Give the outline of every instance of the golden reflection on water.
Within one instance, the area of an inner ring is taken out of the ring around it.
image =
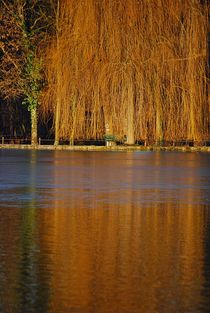
[[[139,200],[145,196],[145,190],[134,191],[131,187],[124,194],[124,202],[113,201],[113,194],[111,190],[102,194],[97,192],[97,184],[95,192],[101,201],[88,197],[88,178],[84,172],[84,178],[81,182],[77,197],[72,197],[72,193],[67,194],[64,199],[58,197],[61,190],[60,186],[73,179],[71,172],[64,176],[58,155],[55,155],[52,179],[57,188],[52,189],[47,201],[47,208],[35,210],[36,202],[34,197],[27,208],[17,209],[10,212],[2,210],[1,217],[2,221],[0,231],[0,250],[11,256],[6,264],[1,252],[1,267],[0,274],[4,273],[3,280],[1,274],[1,300],[4,304],[5,313],[10,312],[12,307],[14,312],[26,312],[27,308],[23,300],[28,304],[28,312],[66,313],[64,312],[130,313],[199,312],[203,299],[202,291],[205,283],[204,263],[205,255],[205,207],[201,204],[192,205],[191,200],[194,196],[192,189],[187,189],[185,203],[177,202],[175,206],[173,202],[149,202],[143,205],[139,202],[134,202],[138,196]],[[133,160],[128,158],[124,174],[128,185],[132,186],[136,178],[132,170]],[[80,167],[89,162],[93,181],[97,176],[97,169],[94,158],[87,161],[83,157],[80,161]],[[34,172],[33,165],[37,162],[35,157],[31,165],[31,192],[34,193]],[[161,166],[161,157],[157,154],[155,160],[157,167]],[[161,172],[155,171],[154,180],[160,181]],[[31,279],[24,281],[28,274],[23,271],[29,268]],[[154,193],[158,200],[161,190],[156,188]],[[112,174],[108,171],[105,176],[106,180],[112,179]],[[193,185],[195,177],[189,176],[188,183]],[[20,311],[15,310],[11,303],[16,304]],[[24,297],[28,293],[29,300]],[[76,161],[69,159],[68,163]],[[34,303],[29,301],[34,297]],[[37,307],[42,307],[38,312]]]
[[[126,192],[126,205],[99,202],[95,205],[89,205],[87,198],[76,198],[69,199],[73,208],[66,209],[66,204],[56,200],[52,203],[53,210],[45,210],[42,214],[46,223],[54,226],[48,235],[44,232],[45,224],[41,227],[45,239],[44,246],[49,245],[47,249],[53,252],[51,289],[52,288],[51,308],[52,312],[59,312],[62,307],[62,312],[122,312],[184,312],[192,308],[198,308],[202,301],[201,294],[204,282],[203,263],[204,256],[203,245],[204,238],[203,211],[202,206],[178,205],[174,208],[174,204],[168,203],[134,207],[132,203],[133,194],[131,189]],[[132,159],[128,159],[125,174],[132,186],[132,173],[129,169],[132,164]],[[60,175],[56,166],[54,176],[56,183],[60,184]],[[94,169],[94,160],[90,159],[91,175],[97,175]],[[159,180],[160,171],[156,171],[154,179]],[[186,191],[186,197],[190,199],[192,190]],[[108,193],[103,197],[112,200],[112,194]],[[160,167],[160,160],[157,154],[156,165]],[[88,188],[85,184],[81,188],[81,193]],[[138,195],[143,195],[143,191],[139,190]],[[55,190],[55,195],[60,192]],[[109,171],[106,175],[112,175]],[[154,192],[158,193],[159,189]]]
[[[44,210],[42,214],[41,235],[44,239],[41,248],[52,252],[51,265],[52,277],[51,284],[52,294],[50,304],[52,312],[59,312],[62,305],[62,312],[68,311],[73,312],[134,312],[185,312],[191,308],[196,312],[202,300],[201,292],[205,281],[203,264],[204,258],[204,208],[198,205],[186,204],[177,203],[176,207],[171,203],[154,203],[136,207],[132,201],[133,196],[131,188],[126,194],[126,205],[99,202],[91,208],[90,198],[68,198],[73,208],[66,209],[66,202],[56,201],[59,190],[55,190],[55,201],[52,200],[51,210]],[[60,184],[60,173],[55,166],[54,178],[56,183]],[[128,180],[132,185],[132,172],[127,170]],[[112,200],[112,193],[107,193],[104,198]],[[81,194],[88,188],[84,183],[81,187]],[[192,197],[191,191],[187,189],[186,198]],[[155,179],[159,180],[160,171],[155,174]],[[132,160],[128,159],[127,163],[132,167]],[[144,196],[140,189],[137,196]],[[156,161],[158,166],[160,166],[158,155]],[[92,170],[91,175],[96,175],[96,171]],[[193,178],[189,177],[189,183],[192,183]],[[160,189],[155,189],[157,195]],[[94,164],[90,165],[94,169]]]
[[[82,309],[86,312],[92,312],[92,308],[96,307],[98,312],[176,312],[180,309],[197,308],[201,301],[201,293],[204,282],[203,263],[204,256],[203,237],[203,219],[202,208],[197,207],[191,210],[174,210],[169,206],[138,209],[121,207],[116,208],[112,207],[106,208],[89,209],[85,211],[79,207],[84,207],[83,203],[78,203],[78,209],[67,210],[59,207],[50,212],[46,210],[43,213],[43,224],[40,231],[44,239],[42,243],[42,249],[51,251],[52,255],[51,262],[52,279],[51,283],[52,295],[51,302],[54,312],[58,312],[62,303],[63,310],[67,308],[73,309],[78,308]],[[48,227],[44,227],[46,222],[50,226],[51,232],[46,234]]]

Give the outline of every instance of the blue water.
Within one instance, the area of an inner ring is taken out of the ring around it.
[[[1,202],[0,206],[21,206],[23,202],[33,199],[38,200],[37,205],[40,207],[47,206],[46,202],[52,191],[55,193],[56,200],[61,198],[65,204],[65,208],[69,206],[68,199],[70,195],[76,199],[81,192],[81,185],[83,189],[82,197],[88,197],[90,201],[108,201],[102,197],[108,193],[112,197],[108,200],[115,203],[128,201],[126,192],[132,190],[132,202],[144,204],[150,202],[163,202],[165,201],[186,203],[210,205],[210,159],[209,154],[201,153],[191,153],[165,152],[161,153],[147,152],[126,153],[122,152],[67,152],[5,151],[0,151],[1,161],[0,189],[1,191]],[[141,198],[137,197],[141,191]],[[191,196],[187,197],[190,192]]]

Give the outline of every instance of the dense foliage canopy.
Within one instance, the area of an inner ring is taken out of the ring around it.
[[[209,124],[208,55],[208,1],[192,0],[49,0],[18,0],[12,1],[0,0],[0,9],[0,134],[13,136],[33,136],[33,143],[37,142],[36,134],[47,137],[55,137],[55,145],[63,139],[73,143],[75,139],[101,139],[105,136],[113,135],[120,141],[126,140],[129,145],[141,140],[152,142],[190,140],[200,142],[209,139]],[[15,120],[10,116],[14,110],[19,127],[11,127]],[[30,117],[27,112],[26,106],[30,112]],[[27,129],[31,123],[31,131]],[[38,131],[36,122],[38,118]]]

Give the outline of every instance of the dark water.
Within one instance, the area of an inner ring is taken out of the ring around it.
[[[47,313],[145,313],[210,312],[210,154],[194,153],[117,152],[67,152],[8,151],[0,150],[0,313]]]

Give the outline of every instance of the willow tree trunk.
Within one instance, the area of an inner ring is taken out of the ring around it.
[[[72,129],[71,129],[69,141],[70,145],[74,145],[74,141],[75,129],[76,124],[77,108],[77,97],[76,90],[74,95],[72,95]]]
[[[160,144],[162,142],[163,138],[163,127],[162,110],[161,104],[158,100],[157,104],[156,115],[156,142]]]
[[[191,45],[190,44],[189,55],[188,68],[188,72],[187,79],[188,77],[189,102],[188,107],[189,113],[188,130],[187,139],[190,140],[196,140],[196,113],[199,114],[199,107],[196,108],[196,97],[195,90],[197,90],[195,82],[195,74],[194,74],[196,69],[194,69],[195,62],[193,59],[193,53]]]
[[[134,106],[132,102],[128,108],[127,121],[127,142],[126,142],[127,144],[132,145],[135,143],[134,134]]]
[[[59,135],[60,123],[60,114],[61,102],[59,96],[58,94],[56,104],[55,119],[55,136],[54,145],[58,145],[59,143],[60,133]]]
[[[159,112],[157,112],[156,117],[156,141],[160,143],[163,139],[163,135],[162,124],[161,114],[160,116]]]
[[[56,101],[55,120],[55,134],[54,145],[58,145],[59,144],[60,134],[60,121],[61,101],[60,95],[61,83],[61,68],[60,55],[57,64],[57,75],[56,80],[57,78]],[[59,55],[60,47],[60,24],[59,26],[60,20],[59,22],[60,16],[60,1],[58,0],[57,2],[56,21],[56,43],[57,55]]]
[[[31,145],[37,145],[38,142],[37,137],[38,137],[37,134],[37,108],[33,108],[30,110],[31,116]]]
[[[134,134],[134,105],[133,92],[131,88],[131,86],[128,91],[128,99],[127,116],[127,139],[126,143],[130,145],[133,145],[135,143]]]

